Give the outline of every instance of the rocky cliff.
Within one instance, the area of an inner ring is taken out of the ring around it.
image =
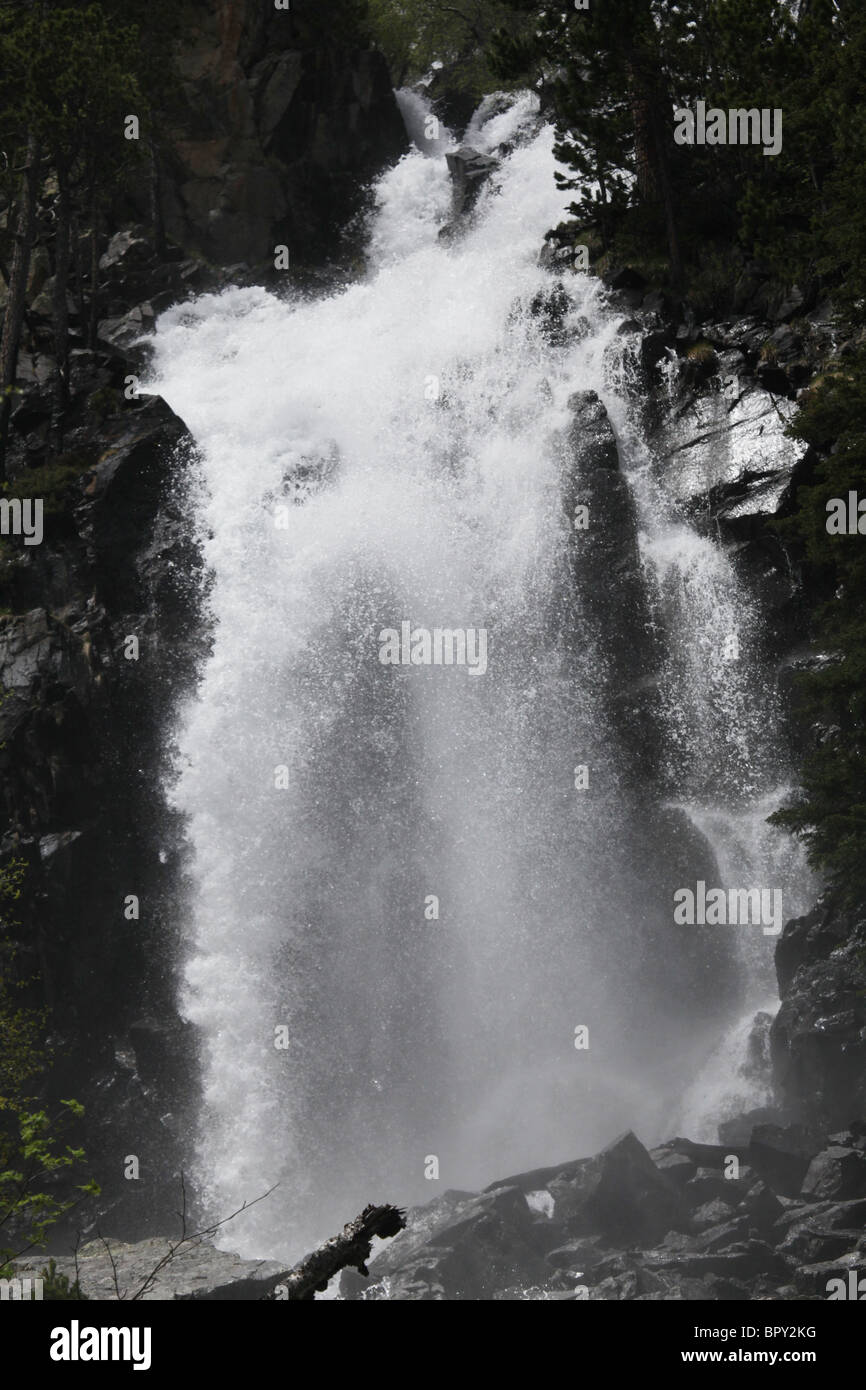
[[[371,177],[406,148],[406,137],[385,62],[341,0],[295,0],[290,9],[278,9],[249,0],[220,0],[215,5],[186,0],[178,17],[184,40],[179,52],[180,85],[175,143],[163,152],[166,231],[173,241],[217,264],[273,262],[274,245],[285,245],[300,262],[316,262],[335,251]]]

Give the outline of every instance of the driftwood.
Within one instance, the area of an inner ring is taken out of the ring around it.
[[[324,1291],[332,1277],[344,1268],[354,1268],[365,1277],[369,1274],[366,1263],[371,1253],[371,1242],[374,1237],[391,1238],[405,1227],[405,1212],[391,1205],[377,1206],[371,1204],[353,1221],[346,1224],[340,1234],[331,1238],[292,1269],[277,1279],[271,1291],[260,1301],[295,1300],[313,1300],[316,1292]]]

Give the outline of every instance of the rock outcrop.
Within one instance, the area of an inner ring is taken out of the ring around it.
[[[126,360],[103,352],[83,354],[76,366],[75,384],[66,454],[12,479],[12,488],[43,497],[45,537],[38,547],[4,541],[1,572],[7,615],[0,618],[0,769],[5,827],[0,847],[0,865],[15,878],[21,893],[4,915],[12,978],[40,982],[21,998],[50,1007],[53,1066],[50,1096],[75,1096],[85,1104],[87,1156],[99,1169],[107,1210],[126,1185],[127,1228],[138,1234],[160,1215],[161,1185],[178,1161],[171,1118],[156,1095],[156,1083],[178,1082],[192,1062],[175,1008],[171,978],[173,939],[166,903],[176,889],[173,847],[178,833],[160,795],[163,720],[194,669],[202,639],[197,627],[200,564],[194,535],[175,476],[192,443],[184,426],[157,396],[125,400],[120,385],[129,369]],[[123,1161],[130,1152],[138,1155],[145,1181],[123,1184]],[[98,391],[105,413],[96,429],[86,406]],[[22,405],[40,430],[38,388]]]
[[[275,245],[285,245],[301,262],[317,262],[333,252],[370,179],[408,147],[385,60],[340,0],[297,0],[286,10],[245,0],[220,0],[212,6],[181,4],[183,42],[177,54],[182,81],[173,147],[164,154],[165,227],[171,240],[217,264],[273,262]]]

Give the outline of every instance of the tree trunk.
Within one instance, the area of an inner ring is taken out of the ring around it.
[[[75,285],[74,295],[78,322],[82,329],[87,325],[87,307],[85,297],[85,284],[83,244],[83,238],[80,219],[78,215],[73,211],[71,223],[71,269]]]
[[[69,396],[69,322],[68,297],[70,253],[71,209],[68,170],[65,166],[57,165],[58,195],[56,203],[55,268],[53,299],[55,367],[51,431],[53,446],[59,450],[62,446],[63,424]]]
[[[162,183],[161,171],[158,154],[155,142],[151,136],[149,144],[150,156],[150,209],[154,240],[154,248],[157,256],[161,261],[165,258],[167,247],[163,212]]]
[[[666,130],[661,112],[669,106],[659,89],[660,83],[653,69],[635,53],[629,60],[628,67],[635,135],[636,178],[640,196],[646,203],[662,203],[673,287],[677,292],[682,288],[683,272],[666,140]]]
[[[90,193],[90,266],[89,273],[90,295],[89,315],[87,327],[87,347],[95,352],[98,343],[99,297],[99,212],[95,184],[92,183]]]
[[[5,464],[9,423],[12,404],[12,390],[15,381],[19,348],[26,303],[26,290],[36,223],[39,157],[40,151],[36,137],[31,134],[28,138],[25,163],[23,171],[13,254],[9,277],[9,293],[0,344],[0,478],[5,479]]]
[[[632,112],[635,135],[636,182],[641,199],[648,203],[656,203],[658,199],[658,191],[655,168],[653,128],[651,102],[642,84],[632,74]]]
[[[683,287],[683,268],[676,219],[673,190],[666,141],[666,132],[658,103],[653,103],[651,110],[653,130],[653,144],[656,155],[656,165],[663,204],[671,270],[671,283],[674,290],[679,293]]]
[[[404,1213],[391,1205],[379,1206],[370,1205],[353,1221],[347,1224],[340,1233],[304,1259],[292,1270],[280,1276],[273,1290],[261,1301],[313,1301],[316,1291],[324,1291],[332,1277],[344,1268],[356,1268],[362,1275],[367,1275],[366,1261],[370,1258],[372,1237],[390,1238],[405,1227]],[[286,1290],[285,1300],[280,1300],[276,1291],[280,1286]]]

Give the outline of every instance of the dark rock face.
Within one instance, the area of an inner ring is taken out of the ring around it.
[[[657,655],[651,635],[652,627],[638,549],[636,512],[629,485],[620,470],[616,439],[608,415],[595,392],[585,391],[574,394],[569,401],[571,420],[563,446],[563,494],[565,510],[571,525],[570,565],[575,578],[575,592],[590,595],[590,610],[586,615],[609,668],[609,685],[620,692],[647,680],[657,668]],[[597,581],[599,575],[609,576],[610,582],[600,586]]]
[[[76,366],[66,452],[45,475],[31,470],[12,481],[37,495],[47,490],[44,540],[39,546],[3,545],[4,595],[12,611],[0,620],[0,679],[5,696],[0,709],[0,772],[6,828],[0,847],[0,862],[22,868],[21,896],[8,926],[15,978],[39,977],[39,1001],[50,1007],[54,1064],[48,1098],[73,1095],[86,1104],[84,1146],[103,1189],[103,1213],[125,1188],[126,1229],[138,1233],[160,1219],[178,1157],[170,1119],[155,1087],[177,1083],[191,1066],[190,1046],[175,1012],[172,968],[174,931],[165,906],[176,890],[172,852],[179,833],[161,799],[162,721],[191,676],[202,646],[197,627],[200,562],[175,472],[191,448],[186,428],[157,396],[126,401],[119,390],[108,388],[108,412],[99,428],[87,420],[87,400],[129,365],[109,354],[88,354]],[[137,1183],[123,1183],[123,1162],[131,1153],[139,1158],[142,1177]],[[135,1027],[153,1036],[145,1061],[134,1038]]]
[[[575,594],[584,596],[573,639],[578,645],[589,637],[599,655],[599,676],[613,725],[619,732],[635,784],[652,780],[660,741],[656,727],[659,714],[656,682],[660,661],[639,553],[636,509],[628,483],[621,471],[615,434],[604,407],[594,391],[582,391],[569,399],[571,420],[561,447],[563,503],[569,527],[569,566]]]
[[[841,912],[826,902],[820,902],[810,914],[787,923],[778,941],[776,957],[782,1003],[770,1035],[779,1092],[788,1103],[827,1126],[844,1126],[866,1109],[866,923],[860,915]]]
[[[220,264],[272,262],[276,245],[287,245],[291,254],[313,263],[333,250],[366,182],[407,149],[405,129],[394,97],[385,60],[349,22],[339,0],[299,0],[287,11],[245,0],[220,0],[213,6],[184,5],[184,42],[179,61],[183,83],[177,135],[165,177],[166,229],[171,240]]]
[[[0,941],[1,963],[13,981],[34,980],[20,1002],[49,1008],[54,1062],[45,1102],[73,1095],[86,1106],[80,1141],[103,1194],[94,1215],[104,1230],[122,1238],[175,1227],[182,1134],[191,1128],[179,1109],[193,1093],[194,1045],[176,1011],[175,955],[181,895],[182,828],[166,805],[165,727],[181,694],[191,688],[209,642],[200,607],[206,586],[183,486],[192,440],[162,400],[134,395],[148,353],[140,341],[168,305],[252,275],[239,261],[272,263],[276,243],[310,266],[327,259],[366,182],[407,146],[384,60],[346,20],[341,0],[295,3],[286,11],[237,0],[205,6],[182,0],[180,66],[183,77],[173,151],[163,152],[163,199],[170,247],[158,255],[149,227],[123,225],[100,255],[97,346],[87,349],[78,305],[71,303],[71,397],[61,446],[51,436],[53,374],[49,264],[42,247],[34,253],[28,315],[6,463],[12,493],[45,499],[45,540],[30,547],[11,537],[0,548],[4,616],[0,616],[0,779],[5,817],[0,864],[20,876],[20,896]],[[139,1180],[126,1182],[123,1169],[130,1154],[139,1159]],[[141,189],[137,217],[147,216],[147,194]]]

